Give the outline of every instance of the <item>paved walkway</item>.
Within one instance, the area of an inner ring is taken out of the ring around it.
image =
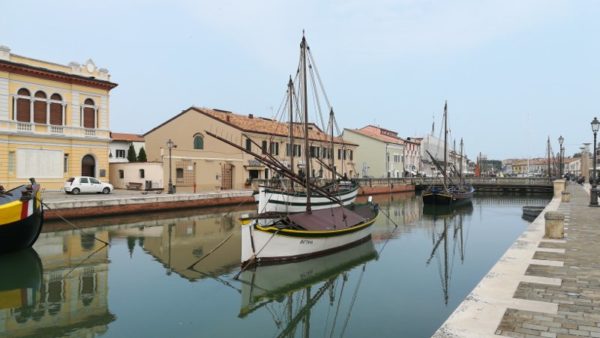
[[[559,338],[576,337],[600,337],[600,208],[589,208],[589,193],[581,186],[571,183],[567,188],[571,195],[571,202],[562,204],[558,198],[553,199],[545,211],[556,210],[565,214],[565,240],[553,240],[543,239],[544,220],[542,215],[536,219],[459,307],[433,337],[555,337]]]

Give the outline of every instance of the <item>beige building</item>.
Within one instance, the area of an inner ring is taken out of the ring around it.
[[[251,179],[270,179],[273,175],[272,171],[255,160],[253,156],[246,153],[208,135],[207,130],[256,153],[268,153],[289,167],[292,165],[290,155],[293,151],[294,172],[304,169],[304,144],[302,126],[294,125],[295,143],[290,147],[288,124],[252,115],[241,115],[222,110],[205,108],[191,107],[144,134],[148,161],[159,161],[163,163],[165,175],[163,181],[168,187],[169,177],[178,192],[243,189]],[[341,138],[334,138],[333,154],[328,136],[312,123],[309,127],[309,144],[311,156],[311,176],[328,178],[332,175],[321,162],[328,163],[333,160],[337,172],[353,177],[357,173],[353,156],[358,145],[346,142]],[[167,145],[169,139],[174,143],[170,150]]]
[[[163,180],[164,176],[163,167],[163,162],[133,162],[131,163],[110,163],[110,183],[117,189],[155,190],[165,189],[165,185]]]
[[[372,177],[376,178],[393,177],[402,177],[405,170],[404,157],[405,141],[398,137],[396,132],[375,126],[369,125],[359,129],[344,129],[342,137],[351,142],[361,145],[356,151],[356,159],[360,172],[360,177]]]
[[[29,177],[34,177],[46,189],[61,189],[65,178],[77,175],[85,175],[107,179],[110,136],[109,127],[109,92],[118,85],[111,82],[108,70],[97,67],[91,59],[82,64],[72,62],[68,65],[62,65],[13,54],[8,47],[0,46],[0,183],[7,189],[27,182]]]

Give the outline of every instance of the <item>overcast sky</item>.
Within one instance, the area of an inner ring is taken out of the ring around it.
[[[431,131],[432,122],[440,125],[444,102],[448,100],[450,129],[456,138],[464,137],[467,154],[473,159],[480,152],[494,159],[545,156],[547,137],[552,140],[554,152],[558,151],[558,136],[563,135],[568,156],[578,151],[582,143],[593,141],[590,123],[600,110],[600,0],[462,0],[448,1],[409,0],[389,1],[383,0],[227,1],[129,1],[119,0],[46,2],[22,0],[1,2],[0,45],[10,46],[12,53],[64,64],[74,61],[83,63],[90,57],[97,66],[109,69],[113,81],[120,85],[111,92],[111,131],[142,134],[192,105],[230,110],[237,113],[271,117],[281,102],[289,75],[295,72],[298,63],[299,43],[304,29],[330,100],[335,109],[340,128],[357,128],[373,124],[397,131],[402,137],[422,135]]]

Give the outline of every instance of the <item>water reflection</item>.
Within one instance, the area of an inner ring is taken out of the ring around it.
[[[0,255],[0,269],[3,277],[0,282],[0,336],[20,337],[33,336],[62,336],[76,331],[78,335],[92,336],[107,331],[107,324],[116,319],[108,310],[108,251],[105,245],[95,240],[93,235],[88,233],[69,236],[42,234],[35,245],[35,250],[31,249],[11,255]],[[108,240],[108,232],[96,232],[95,236]]]
[[[215,277],[239,268],[241,253],[240,241],[241,234],[236,225],[240,213],[224,213],[213,215],[200,215],[160,220],[159,222],[146,222],[130,224],[112,232],[113,236],[126,238],[130,256],[134,253],[136,243],[145,253],[149,254],[163,265],[168,276],[174,273],[187,280],[194,281],[208,277]],[[222,243],[217,254],[206,255],[213,249]]]
[[[424,205],[423,212],[423,223],[430,225],[430,231],[432,246],[431,253],[426,262],[427,266],[431,264],[432,260],[436,261],[440,278],[444,304],[448,304],[451,277],[455,261],[458,260],[460,264],[464,263],[466,245],[463,224],[464,218],[470,216],[473,212],[473,207],[472,202],[458,206],[430,205]],[[449,249],[450,245],[452,249],[449,255]]]
[[[329,302],[328,306],[335,311],[335,315],[331,319],[330,328],[331,334],[338,330],[343,337],[354,303],[351,303],[347,312],[343,314],[339,312],[345,286],[348,279],[348,271],[359,265],[363,264],[359,281],[352,292],[356,295],[360,286],[360,279],[365,270],[366,263],[378,256],[371,240],[357,246],[329,255],[299,262],[255,267],[253,270],[247,270],[242,273],[239,278],[242,283],[241,306],[239,316],[244,317],[260,309],[267,311],[273,315],[277,331],[276,337],[294,337],[300,331],[303,337],[308,337],[310,333],[311,309],[320,302]],[[324,301],[320,299],[325,295],[329,295]]]
[[[309,336],[346,336],[363,337],[375,333],[379,336],[429,337],[497,260],[523,230],[526,223],[520,220],[521,206],[547,203],[545,198],[475,197],[471,206],[459,209],[431,208],[422,204],[421,198],[413,194],[375,195],[382,212],[374,226],[371,241],[332,255],[294,263],[258,267],[241,273],[238,281],[234,277],[239,271],[241,238],[237,219],[243,211],[215,210],[208,214],[199,214],[191,211],[112,219],[97,219],[99,226],[80,231],[43,232],[34,249],[12,255],[0,256],[0,337],[53,336],[118,337],[141,336]],[[93,237],[112,243],[107,248]]]

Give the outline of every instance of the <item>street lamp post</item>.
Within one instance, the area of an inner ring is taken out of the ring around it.
[[[558,139],[560,147],[559,150],[559,176],[560,174],[559,178],[562,178],[564,173],[563,170],[564,160],[563,149],[564,151],[563,145],[564,139],[561,135]]]
[[[169,151],[169,175],[168,190],[168,194],[173,194],[174,192],[172,180],[172,148],[176,148],[177,147],[171,139],[170,138],[167,142],[167,146]]]
[[[597,179],[596,172],[596,148],[597,140],[596,142],[597,133],[600,128],[600,122],[595,116],[591,123],[592,129],[594,135],[593,152],[593,166],[592,183],[592,187],[590,193],[590,206],[598,207],[597,189],[596,184]]]

